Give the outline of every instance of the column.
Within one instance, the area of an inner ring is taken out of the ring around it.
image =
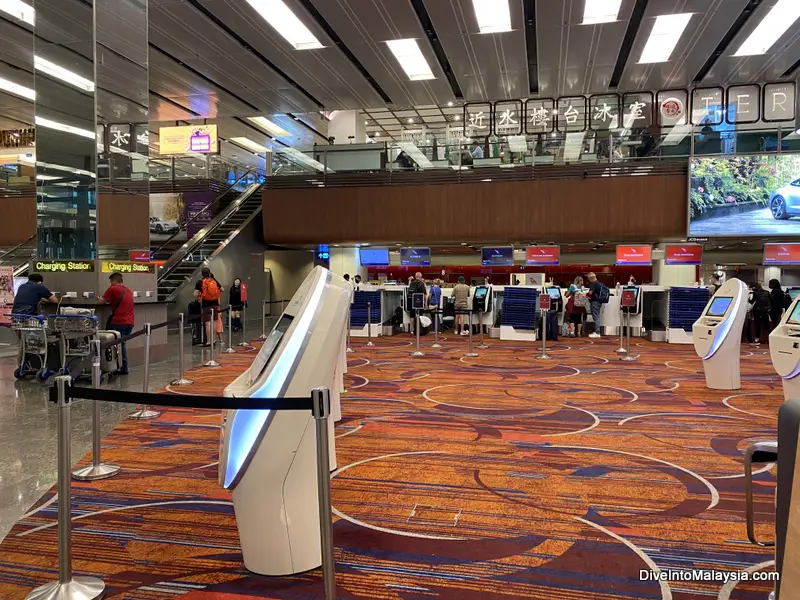
[[[665,264],[665,244],[660,244],[654,249],[653,258],[653,280],[656,285],[670,287],[670,286],[683,287],[688,287],[693,285],[697,280],[697,268],[693,265],[669,265]]]
[[[366,143],[366,129],[365,116],[362,112],[354,110],[347,111],[335,111],[332,115],[331,119],[328,125],[328,136],[335,138],[336,145],[353,143],[358,144]]]

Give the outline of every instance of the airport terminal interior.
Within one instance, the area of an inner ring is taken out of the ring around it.
[[[800,250],[800,0],[0,0],[0,600],[776,600],[800,600]]]

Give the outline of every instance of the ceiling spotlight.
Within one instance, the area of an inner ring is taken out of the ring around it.
[[[459,121],[461,119],[460,115],[456,115],[455,117],[455,121]]]
[[[447,103],[448,107],[451,107],[455,104],[451,101]]]
[[[409,124],[415,123],[414,122],[413,118],[409,118],[408,121]]]

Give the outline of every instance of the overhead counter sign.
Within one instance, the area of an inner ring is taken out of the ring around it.
[[[93,260],[40,260],[33,263],[33,270],[37,272],[95,272],[95,264]]]
[[[789,244],[764,244],[763,265],[800,265],[800,244],[795,243]]]
[[[205,125],[159,127],[159,154],[164,155],[204,154],[217,153],[219,148],[217,124]]]
[[[558,266],[560,263],[560,246],[533,246],[527,248],[526,257],[526,265],[549,266]]]
[[[151,273],[155,273],[155,264],[129,261],[103,261],[102,263],[102,273],[109,273],[134,274]]]
[[[652,247],[649,245],[622,245],[617,247],[616,260],[616,265],[641,266],[647,266],[651,265],[652,259]]]
[[[667,245],[665,253],[665,265],[700,265],[702,261],[703,246],[695,244],[681,244],[679,245]]]

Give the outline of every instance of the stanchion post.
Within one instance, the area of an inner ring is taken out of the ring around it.
[[[330,413],[330,391],[326,388],[316,388],[312,390],[313,414],[315,420],[316,438],[317,475],[322,566],[325,595],[325,600],[336,600],[336,583],[332,518],[328,421]]]
[[[372,325],[371,320],[371,302],[367,302],[368,310],[367,319],[368,337],[368,341],[366,346],[371,347],[375,345],[372,341],[371,326]]]
[[[425,355],[420,349],[420,331],[421,327],[420,318],[420,309],[416,308],[418,309],[414,309],[416,318],[415,320],[416,326],[415,325],[416,333],[416,346],[415,351],[410,354],[413,357],[421,357]]]
[[[625,356],[621,357],[621,360],[628,362],[633,362],[637,360],[639,356],[633,356],[630,351],[631,335],[631,327],[630,323],[631,319],[631,315],[630,311],[626,313],[626,327],[627,331],[626,340],[626,352]]]
[[[544,360],[550,360],[551,358],[547,353],[547,349],[546,345],[547,341],[547,324],[548,310],[544,309],[540,309],[542,320],[542,355],[537,358]]]
[[[624,310],[622,306],[622,301],[620,295],[620,313],[619,317],[620,325],[620,334],[619,338],[620,344],[619,348],[616,351],[617,354],[626,354],[626,350],[624,346]]]
[[[472,319],[473,312],[471,309],[468,314],[468,323],[469,327],[468,336],[468,351],[464,356],[471,357],[476,357],[480,355],[473,350],[473,317]]]
[[[247,342],[246,331],[246,306],[244,303],[242,306],[242,340],[239,344],[240,347],[248,347],[251,345]]]
[[[46,584],[32,591],[27,595],[26,600],[94,600],[102,597],[105,589],[104,581],[93,577],[72,577],[71,511],[71,481],[70,477],[71,461],[71,439],[70,400],[67,396],[67,388],[70,383],[70,376],[58,376],[55,382],[58,393],[58,549],[59,581]]]
[[[215,342],[213,341],[215,325],[216,321],[216,312],[212,307],[211,311],[210,330],[210,334],[212,338],[212,341],[210,345],[210,360],[204,364],[205,367],[214,368],[221,366],[215,359]]]
[[[434,343],[430,346],[433,348],[440,348],[442,347],[438,339],[438,332],[439,328],[438,319],[438,308],[433,311],[433,316],[434,338]]]
[[[351,346],[351,314],[352,304],[348,304],[347,312],[346,335],[346,353],[353,353],[355,352]]]
[[[268,304],[266,300],[262,300],[262,333],[260,339],[264,340],[267,339],[266,328],[266,308]]]
[[[228,353],[236,353],[232,346],[232,311],[230,305],[228,308],[228,339],[229,343],[228,348],[223,352]],[[214,326],[214,322],[212,320],[212,327]]]
[[[149,322],[144,325],[145,331],[144,364],[144,371],[142,389],[144,394],[149,393],[150,361],[151,325]],[[147,420],[157,418],[161,414],[159,411],[149,410],[147,405],[142,405],[139,410],[129,415],[128,419],[139,420]]]
[[[480,317],[479,318],[480,338],[480,342],[477,348],[480,349],[488,349],[489,347],[484,341],[484,328],[485,310],[479,313]]]
[[[75,470],[72,474],[73,479],[81,481],[91,481],[109,478],[120,472],[120,465],[102,463],[101,458],[100,403],[94,400],[92,410],[92,464]],[[93,345],[95,352],[92,364],[92,384],[94,389],[101,389],[101,344],[100,340],[94,340]]]
[[[171,385],[176,386],[180,386],[189,385],[193,383],[191,380],[185,378],[185,360],[184,337],[185,329],[184,314],[180,312],[179,317],[179,378],[171,382]]]

